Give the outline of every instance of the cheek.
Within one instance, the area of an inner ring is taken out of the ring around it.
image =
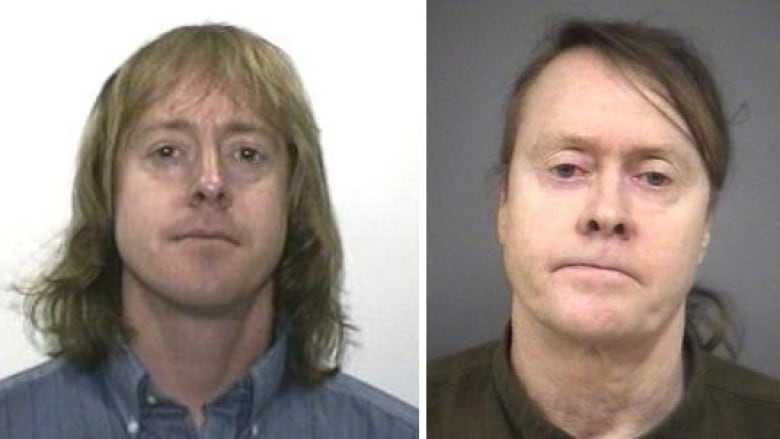
[[[655,237],[647,246],[651,249],[650,254],[655,254],[657,260],[671,269],[675,266],[682,268],[687,267],[692,267],[697,265],[699,252],[703,235],[701,228],[693,227],[683,229],[678,227],[678,232],[669,231],[661,228],[651,235]]]
[[[161,223],[162,219],[169,217],[173,196],[171,188],[152,184],[148,179],[142,178],[136,173],[126,172],[118,175],[119,178],[114,198],[115,202],[115,233],[118,247],[123,248],[151,246],[150,251],[156,247],[154,238],[164,224]]]
[[[286,238],[288,211],[286,195],[283,185],[271,185],[259,191],[245,193],[234,205],[234,217],[240,221],[244,221],[248,230],[252,231],[254,244],[258,247],[271,247],[275,249],[282,246]]]
[[[272,233],[276,230],[277,231],[282,227],[286,227],[287,219],[287,208],[285,204],[274,197],[261,197],[253,198],[247,205],[247,214],[243,215],[236,213],[236,218],[247,218],[248,223],[256,225],[258,229],[268,233]]]
[[[528,185],[526,190],[516,192],[506,206],[509,239],[513,242],[513,246],[523,247],[529,251],[536,253],[556,248],[571,239],[571,234],[576,231],[576,227],[578,206],[577,199],[573,197],[561,196],[556,197]]]
[[[664,221],[646,222],[639,242],[637,255],[641,260],[639,266],[647,267],[647,273],[653,276],[653,281],[664,290],[676,291],[682,294],[686,294],[692,284],[698,264],[705,232],[704,221],[691,218],[666,217]]]
[[[574,200],[553,198],[529,185],[523,191],[515,190],[510,200],[504,205],[506,229],[503,249],[506,267],[510,272],[510,276],[535,277],[548,271],[546,265],[552,255],[564,252],[567,245],[571,245],[571,239],[575,229],[576,217],[572,204]]]

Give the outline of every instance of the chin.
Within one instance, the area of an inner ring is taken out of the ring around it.
[[[156,293],[160,298],[174,308],[192,316],[214,317],[234,312],[247,311],[259,296],[259,291],[239,291],[229,288],[206,288],[202,285],[184,289],[181,285],[163,292]]]
[[[559,327],[559,332],[570,339],[589,344],[609,344],[624,341],[629,341],[636,340],[639,335],[635,328],[629,328],[624,325],[614,323],[606,324],[602,322],[587,322],[583,323],[577,322],[571,322],[563,327]]]
[[[250,277],[247,273],[236,270],[225,270],[223,266],[216,266],[209,270],[200,270],[186,264],[170,264],[160,271],[157,266],[147,264],[139,266],[140,270],[134,270],[129,266],[125,266],[123,273],[123,295],[129,293],[140,298],[156,299],[151,301],[141,300],[151,306],[161,305],[171,311],[189,315],[206,317],[246,311],[262,296],[264,291],[270,290],[270,280],[260,276]]]
[[[157,276],[149,276],[143,284],[149,287],[147,291],[152,294],[172,308],[188,314],[205,316],[212,315],[218,315],[233,311],[247,310],[250,306],[261,294],[264,289],[246,281],[246,276],[240,276],[236,273],[221,270],[216,266],[214,270],[204,271],[183,270],[171,273],[161,273]]]
[[[642,317],[620,305],[628,304],[602,303],[588,303],[587,306],[575,306],[568,304],[553,315],[548,323],[553,330],[571,339],[589,343],[608,343],[635,340],[642,335],[642,328],[637,323],[641,321]]]

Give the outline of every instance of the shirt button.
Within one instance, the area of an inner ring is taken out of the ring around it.
[[[134,435],[133,436],[137,434],[139,430],[139,425],[137,421],[136,420],[132,420],[128,422],[127,427],[127,431],[130,435]]]
[[[258,428],[257,425],[252,425],[251,430],[251,435],[253,436],[257,436],[258,432]]]
[[[158,401],[156,397],[152,394],[151,393],[147,395],[147,403],[151,405],[153,405],[157,403]]]

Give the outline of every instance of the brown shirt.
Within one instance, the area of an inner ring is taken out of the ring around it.
[[[525,395],[511,368],[508,351],[509,342],[507,336],[503,340],[478,347],[432,362],[428,368],[428,435],[429,439],[448,438],[570,438],[571,436],[547,422]],[[780,438],[780,382],[741,367],[693,348],[689,358],[691,375],[683,399],[671,414],[643,438]]]

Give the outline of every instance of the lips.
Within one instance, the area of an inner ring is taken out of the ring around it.
[[[177,241],[193,240],[212,241],[224,241],[238,246],[238,242],[232,234],[225,230],[219,229],[204,229],[196,228],[194,229],[185,230],[174,235],[174,240]]]
[[[640,280],[637,274],[629,267],[624,264],[601,261],[581,260],[568,260],[557,266],[556,270],[571,268],[576,269],[591,270],[596,271],[601,270],[607,272],[611,272],[621,274],[630,277],[639,283]]]

